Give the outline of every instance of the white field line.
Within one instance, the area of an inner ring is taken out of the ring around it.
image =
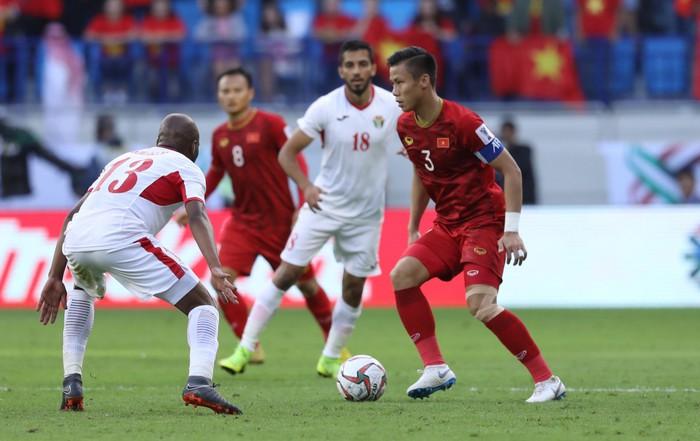
[[[635,394],[662,393],[700,393],[700,388],[664,387],[635,387],[623,388],[619,387],[605,388],[583,388],[567,387],[567,392],[578,393],[598,393],[607,394],[612,393]],[[108,390],[125,391],[159,390],[164,387],[146,386],[137,387],[131,386],[118,385],[108,387],[102,386],[90,387],[86,385],[85,390],[92,391],[104,391]],[[532,388],[517,387],[509,388],[491,388],[469,387],[466,390],[473,393],[493,391],[506,391],[514,393],[531,392]],[[0,385],[0,392],[23,391],[61,391],[62,387],[58,386],[54,387],[37,387],[39,388],[5,386]],[[166,387],[179,388],[179,385],[165,386]]]

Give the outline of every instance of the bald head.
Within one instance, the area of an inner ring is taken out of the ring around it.
[[[166,115],[160,125],[157,141],[156,142],[157,146],[165,147],[173,149],[183,154],[193,161],[195,161],[198,155],[199,145],[199,131],[194,121],[188,115],[176,113]]]

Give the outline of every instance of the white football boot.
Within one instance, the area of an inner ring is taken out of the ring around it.
[[[561,399],[565,397],[566,393],[566,387],[557,375],[552,377],[544,381],[536,383],[533,394],[525,401],[528,403],[538,403]]]
[[[407,390],[408,396],[415,399],[418,398],[423,399],[440,390],[446,390],[452,387],[456,382],[456,377],[454,373],[447,364],[426,366],[420,378],[412,385]]]

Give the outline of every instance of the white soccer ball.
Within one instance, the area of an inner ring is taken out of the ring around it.
[[[387,381],[386,371],[380,362],[371,356],[365,355],[357,355],[350,358],[343,363],[338,371],[336,384],[339,392],[343,398],[349,401],[376,401],[383,395]]]

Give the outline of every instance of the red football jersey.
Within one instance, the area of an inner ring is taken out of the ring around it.
[[[503,150],[502,144],[490,131],[479,116],[470,110],[454,102],[444,100],[442,109],[437,119],[428,127],[422,127],[417,123],[414,112],[408,112],[401,115],[397,124],[397,131],[418,176],[436,205],[437,217],[436,221],[448,225],[453,225],[484,217],[503,218],[505,210],[505,203],[502,191],[495,181],[495,170],[487,164]]]
[[[290,190],[288,177],[278,162],[278,153],[287,139],[285,132],[286,123],[281,116],[254,109],[249,117],[234,126],[228,121],[216,128],[212,138],[212,163],[207,175],[207,196],[215,189],[226,172],[231,179],[235,198],[232,209],[235,219],[260,227],[269,226],[289,226],[296,208]],[[300,154],[302,168],[306,173],[306,166]]]

